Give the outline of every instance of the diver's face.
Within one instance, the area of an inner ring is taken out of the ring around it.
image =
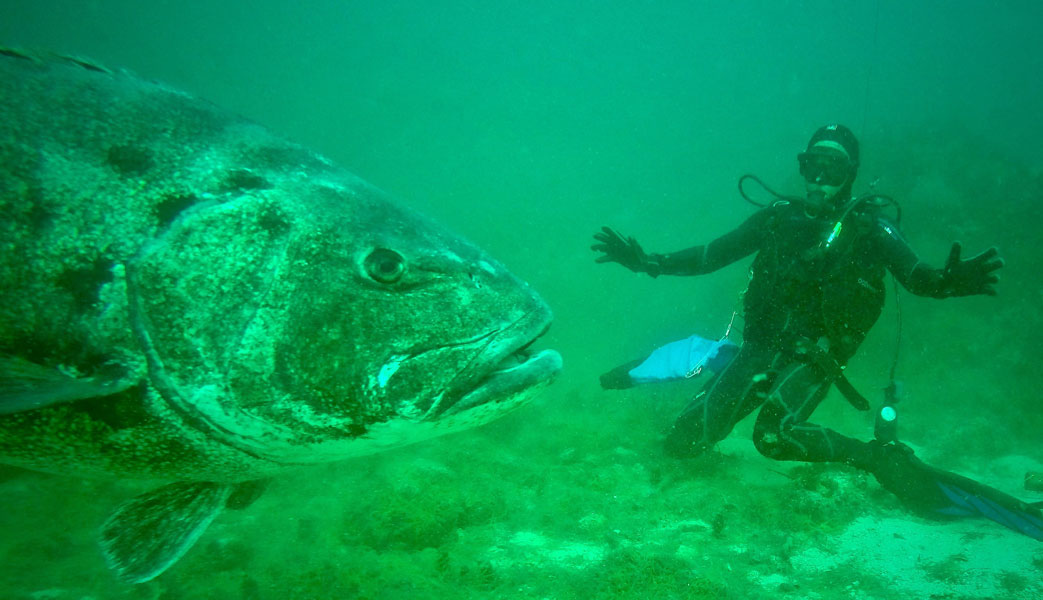
[[[808,202],[818,211],[832,207],[835,203],[836,197],[842,186],[827,185],[816,182],[806,181],[806,190]]]
[[[816,211],[826,209],[834,205],[838,193],[849,183],[853,176],[855,170],[845,156],[829,153],[806,153],[798,155],[801,175],[805,178],[807,196],[809,203]]]

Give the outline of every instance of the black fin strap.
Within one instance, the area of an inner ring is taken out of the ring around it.
[[[836,377],[834,382],[838,390],[853,407],[860,411],[867,411],[871,408],[868,400],[858,392],[841,372]]]
[[[860,411],[867,411],[871,408],[869,401],[855,389],[846,377],[840,364],[822,348],[803,337],[797,340],[796,347],[797,355],[807,362],[814,364],[823,370],[829,379],[835,384],[837,389],[852,406]]]

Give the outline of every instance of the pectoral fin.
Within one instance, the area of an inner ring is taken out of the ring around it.
[[[120,506],[102,527],[101,536],[102,551],[109,566],[117,572],[120,578],[132,583],[141,583],[151,580],[162,573],[179,559],[190,549],[225,506],[236,486],[232,484],[224,484],[204,482],[170,484],[139,496]]]
[[[17,357],[0,357],[0,415],[28,411],[48,406],[90,398],[107,396],[121,392],[133,386],[135,382],[114,373],[97,375],[90,377],[75,377],[55,368],[45,366]]]

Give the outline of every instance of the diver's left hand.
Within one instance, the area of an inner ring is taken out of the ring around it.
[[[601,232],[594,233],[594,238],[597,243],[591,246],[592,250],[602,254],[594,259],[598,263],[615,262],[635,272],[645,272],[654,277],[659,274],[658,266],[643,249],[633,236],[624,238],[620,233],[604,225]]]
[[[946,296],[962,296],[983,294],[993,296],[997,295],[994,286],[1000,280],[995,272],[1004,265],[1003,259],[998,257],[998,250],[993,247],[969,259],[961,260],[962,245],[958,242],[954,242],[942,274],[942,289]]]

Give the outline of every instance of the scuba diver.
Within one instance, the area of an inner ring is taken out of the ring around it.
[[[884,279],[886,270],[912,294],[940,298],[995,293],[996,271],[1004,265],[995,247],[964,260],[960,243],[953,244],[944,268],[933,268],[920,261],[893,222],[884,216],[879,195],[852,199],[852,187],[859,165],[859,145],[853,133],[844,125],[829,125],[816,130],[798,160],[800,173],[806,182],[806,198],[785,197],[757,211],[736,228],[709,243],[666,254],[646,253],[638,242],[607,227],[594,235],[598,263],[615,262],[639,274],[687,276],[710,273],[755,253],[743,302],[744,322],[742,341],[675,421],[665,440],[666,452],[677,457],[697,456],[724,439],[738,422],[759,408],[752,437],[758,452],[775,460],[845,463],[873,474],[880,484],[916,512],[939,519],[981,515],[1036,539],[1043,540],[1043,515],[1039,507],[962,476],[928,466],[892,434],[881,433],[866,443],[808,421],[833,384],[857,409],[868,410],[869,404],[844,377],[843,369],[881,313],[885,295]],[[607,373],[611,381],[641,361],[635,361]],[[885,423],[894,414],[884,406]]]

